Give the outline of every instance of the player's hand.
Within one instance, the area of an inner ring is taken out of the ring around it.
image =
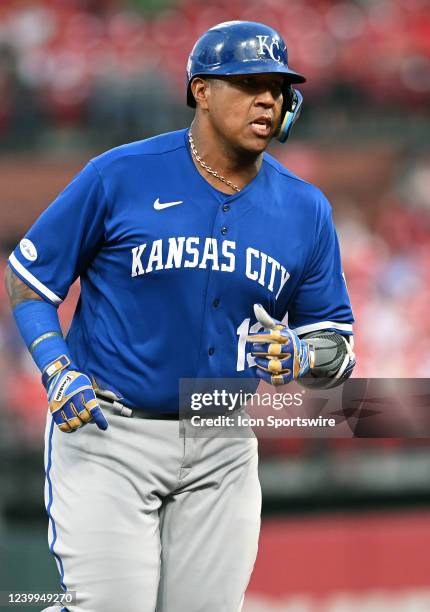
[[[270,316],[260,304],[254,304],[254,310],[255,316],[265,330],[248,335],[247,341],[252,343],[252,352],[257,366],[256,375],[272,385],[283,385],[306,374],[313,366],[314,354],[308,344],[300,339],[295,332]]]
[[[71,433],[89,422],[93,422],[102,430],[107,430],[108,423],[98,404],[93,387],[90,380],[86,375],[72,369],[65,368],[48,380],[47,386],[47,390],[50,409],[55,422],[61,430],[66,433]]]

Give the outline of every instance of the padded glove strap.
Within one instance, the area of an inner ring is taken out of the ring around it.
[[[66,355],[62,355],[58,358],[47,365],[42,374],[42,383],[46,390],[50,379],[57,373],[69,366],[71,363],[70,359]]]

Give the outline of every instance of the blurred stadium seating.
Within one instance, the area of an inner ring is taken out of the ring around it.
[[[422,0],[378,0],[370,2],[300,0],[289,4],[288,9],[278,0],[220,0],[208,4],[202,0],[182,0],[163,12],[145,11],[145,3],[84,0],[8,1],[0,4],[0,132],[9,144],[29,146],[40,141],[39,126],[58,128],[73,125],[101,130],[109,116],[110,134],[108,140],[114,141],[126,135],[134,139],[137,131],[143,134],[170,126],[165,114],[183,100],[183,83],[186,58],[196,38],[212,24],[230,19],[254,19],[259,15],[282,31],[290,45],[290,60],[310,79],[306,88],[307,104],[330,105],[339,101],[350,104],[357,109],[369,106],[382,111],[412,109],[417,113],[426,113],[430,97],[429,37],[430,19],[427,2]],[[152,112],[156,105],[161,105],[159,114]]]
[[[8,253],[30,224],[87,159],[109,147],[187,125],[193,115],[185,108],[184,67],[193,42],[206,29],[217,22],[240,18],[264,21],[278,28],[287,39],[292,67],[306,75],[304,111],[290,142],[285,147],[275,146],[270,151],[294,172],[322,188],[332,202],[342,247],[345,271],[355,315],[357,366],[355,377],[428,378],[430,373],[430,83],[430,2],[426,0],[298,0],[287,4],[278,0],[170,0],[3,0],[0,4],[0,244],[2,273]],[[280,514],[313,513],[310,517],[281,517],[264,523],[261,551],[245,612],[422,612],[430,610],[429,591],[421,569],[428,566],[421,548],[429,548],[428,513],[416,509],[430,503],[430,457],[426,440],[261,440],[261,471],[266,510]],[[4,521],[42,517],[41,443],[46,409],[45,396],[37,373],[12,322],[4,289],[0,283],[0,464],[0,532]],[[77,284],[60,310],[64,330],[68,327],[79,292]],[[19,545],[0,546],[0,557]],[[14,584],[12,570],[2,587]],[[320,511],[339,513],[321,518]],[[365,515],[378,507],[382,513]],[[388,512],[395,507],[397,519]]]

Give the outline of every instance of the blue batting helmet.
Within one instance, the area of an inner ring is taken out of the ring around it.
[[[216,25],[203,34],[196,42],[190,54],[187,65],[187,104],[192,107],[197,106],[191,90],[191,84],[193,79],[198,76],[239,75],[246,74],[279,73],[285,75],[284,100],[283,113],[280,128],[277,135],[278,140],[285,142],[292,126],[298,117],[303,99],[301,93],[291,88],[291,84],[305,82],[306,78],[288,68],[288,55],[285,43],[277,31],[270,27],[261,23],[245,21],[231,21]]]

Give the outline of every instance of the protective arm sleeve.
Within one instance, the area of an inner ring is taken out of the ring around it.
[[[63,432],[70,433],[89,422],[94,421],[100,429],[106,429],[108,424],[98,404],[91,381],[86,375],[80,372],[72,362],[68,347],[63,338],[55,306],[46,302],[38,300],[26,300],[16,306],[13,312],[15,320],[26,345],[30,352],[36,364],[42,372],[42,381],[47,391],[49,404],[54,421]]]
[[[68,346],[64,340],[59,321],[56,306],[40,300],[27,300],[17,305],[13,311],[13,315],[18,328],[29,351],[38,367],[43,374],[47,366],[61,355],[66,355],[71,363]]]

